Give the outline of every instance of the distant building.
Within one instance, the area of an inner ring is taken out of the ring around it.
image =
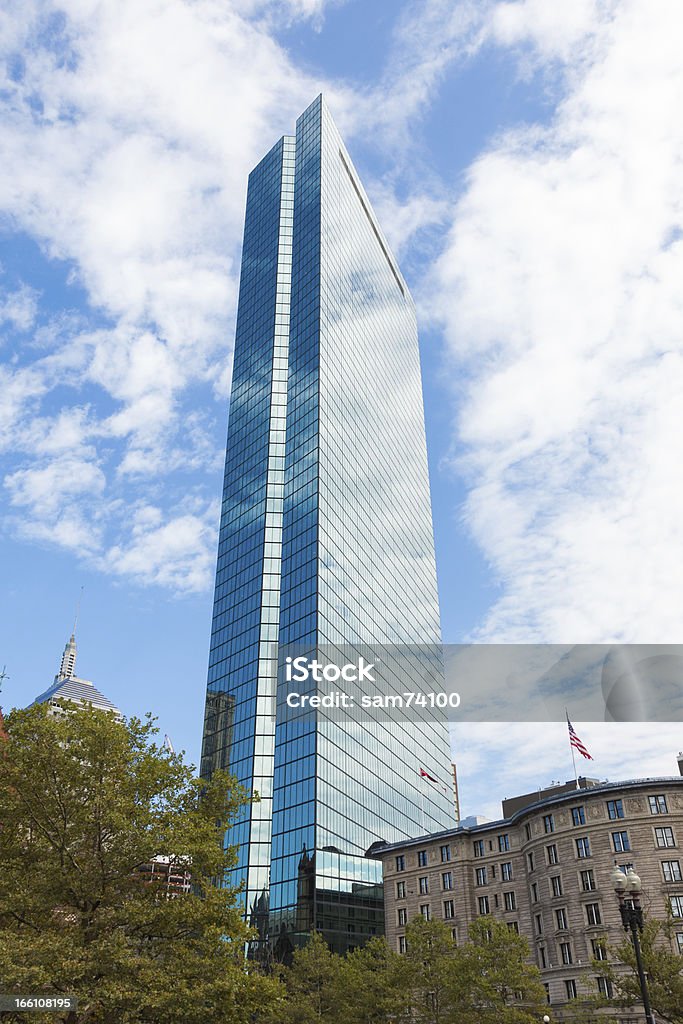
[[[598,980],[592,961],[603,957],[603,943],[618,945],[624,937],[617,899],[609,877],[616,862],[624,871],[632,866],[642,879],[644,907],[649,915],[662,919],[672,916],[676,946],[683,953],[683,878],[681,850],[683,843],[683,777],[600,783],[587,779],[579,790],[574,783],[505,802],[517,809],[502,820],[458,828],[393,844],[374,844],[368,854],[382,859],[385,897],[385,931],[389,945],[400,953],[406,950],[406,924],[417,915],[446,922],[457,942],[466,941],[470,924],[479,916],[491,914],[528,939],[533,961],[538,965],[555,1021],[570,1018],[574,1000],[601,990],[609,997],[607,982]],[[619,1022],[642,1019],[642,1011],[618,1009]]]
[[[77,648],[74,632],[72,633],[63,653],[59,670],[51,687],[35,699],[34,704],[49,704],[48,714],[61,715],[66,713],[60,702],[67,701],[81,706],[90,705],[97,709],[111,712],[118,718],[122,717],[120,710],[89,681],[75,675]]]
[[[188,864],[184,864],[167,856],[156,856],[149,862],[138,867],[136,871],[140,873],[148,883],[157,886],[164,895],[171,897],[188,894],[191,890],[191,872]]]

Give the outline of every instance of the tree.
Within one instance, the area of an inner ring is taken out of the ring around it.
[[[153,720],[118,722],[106,713],[89,708],[73,710],[61,717],[49,717],[42,705],[10,713],[6,721],[7,738],[0,740],[0,965],[4,991],[77,996],[79,1008],[63,1014],[35,1015],[33,1019],[85,1024],[248,1024],[271,1005],[277,993],[277,982],[245,972],[243,950],[248,933],[237,907],[237,890],[215,884],[235,862],[235,848],[223,848],[224,832],[247,797],[229,776],[217,772],[209,784],[196,779],[180,757],[155,745]],[[158,855],[166,855],[191,869],[192,892],[174,894],[140,870]]]
[[[279,1009],[272,1024],[317,1024],[322,1021],[337,1024],[341,1019],[339,1002],[343,989],[341,974],[344,964],[343,959],[331,952],[323,937],[315,931],[303,947],[296,950],[291,967],[282,969],[287,995],[286,1004]]]
[[[447,926],[439,922],[413,921],[407,928],[408,948],[406,963],[408,982],[412,992],[414,1018],[422,1024],[516,1024],[536,1024],[545,1011],[545,995],[537,968],[528,963],[529,950],[526,941],[505,924],[490,917],[481,917],[469,926],[469,942],[456,947]]]
[[[490,917],[480,917],[469,926],[469,941],[458,949],[457,971],[465,1000],[458,1011],[458,1021],[466,1024],[536,1024],[546,1009],[545,991],[541,983],[538,969],[528,962],[529,948],[526,939],[507,927],[506,923]]]
[[[452,1009],[458,985],[457,970],[455,966],[457,950],[449,930],[442,922],[427,921],[417,916],[406,928],[407,948],[404,961],[404,974],[405,984],[411,996],[411,1019],[420,1024],[445,1024],[452,1019]]]
[[[640,935],[641,953],[653,1011],[662,1019],[672,1024],[683,1024],[683,957],[674,946],[674,928],[672,920],[664,921],[648,918]],[[594,961],[594,968],[612,983],[616,1000],[623,1006],[641,1005],[642,999],[633,944],[626,936],[622,943],[610,950],[614,961]],[[627,971],[622,968],[618,964],[626,965]]]
[[[341,978],[343,993],[343,1015],[340,1019],[349,1024],[385,1024],[388,1020],[395,1024],[408,1019],[409,994],[404,983],[404,958],[391,950],[383,938],[373,938],[364,946],[348,954],[343,963]]]

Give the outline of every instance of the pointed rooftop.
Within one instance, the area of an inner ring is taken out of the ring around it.
[[[65,714],[64,710],[57,702],[66,701],[79,705],[89,705],[100,710],[112,712],[118,717],[122,717],[119,709],[95,687],[91,681],[79,677],[75,674],[77,650],[74,622],[74,629],[64,649],[59,670],[51,687],[38,696],[33,703],[38,704],[46,703],[50,705],[50,714]]]

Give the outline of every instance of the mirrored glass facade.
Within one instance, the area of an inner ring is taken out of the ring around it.
[[[383,931],[381,865],[364,854],[376,840],[391,842],[455,825],[447,724],[437,713],[430,722],[368,722],[277,714],[277,647],[359,649],[380,644],[406,648],[394,669],[403,689],[413,670],[410,648],[439,644],[440,631],[416,321],[412,300],[329,112],[320,96],[298,119],[295,136],[282,139],[251,174],[248,191],[202,758],[202,772],[226,765],[262,800],[244,811],[229,841],[241,843],[237,877],[245,883],[245,910],[263,938],[283,957],[313,929],[320,929],[334,948],[344,951]],[[434,688],[439,690],[440,662],[433,657]],[[426,790],[421,768],[437,780]]]

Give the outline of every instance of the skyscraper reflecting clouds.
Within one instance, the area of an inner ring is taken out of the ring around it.
[[[245,881],[246,909],[264,937],[284,950],[318,927],[339,951],[359,944],[382,930],[381,867],[363,854],[378,839],[390,842],[454,824],[449,743],[445,721],[382,723],[311,714],[295,719],[277,709],[277,645],[360,649],[365,645],[437,645],[440,632],[417,335],[413,301],[321,96],[297,120],[296,136],[281,139],[249,176],[202,758],[203,773],[225,765],[261,800],[245,810],[228,838],[241,844],[237,877]],[[436,779],[425,799],[421,768]],[[410,673],[410,657],[398,672]]]

